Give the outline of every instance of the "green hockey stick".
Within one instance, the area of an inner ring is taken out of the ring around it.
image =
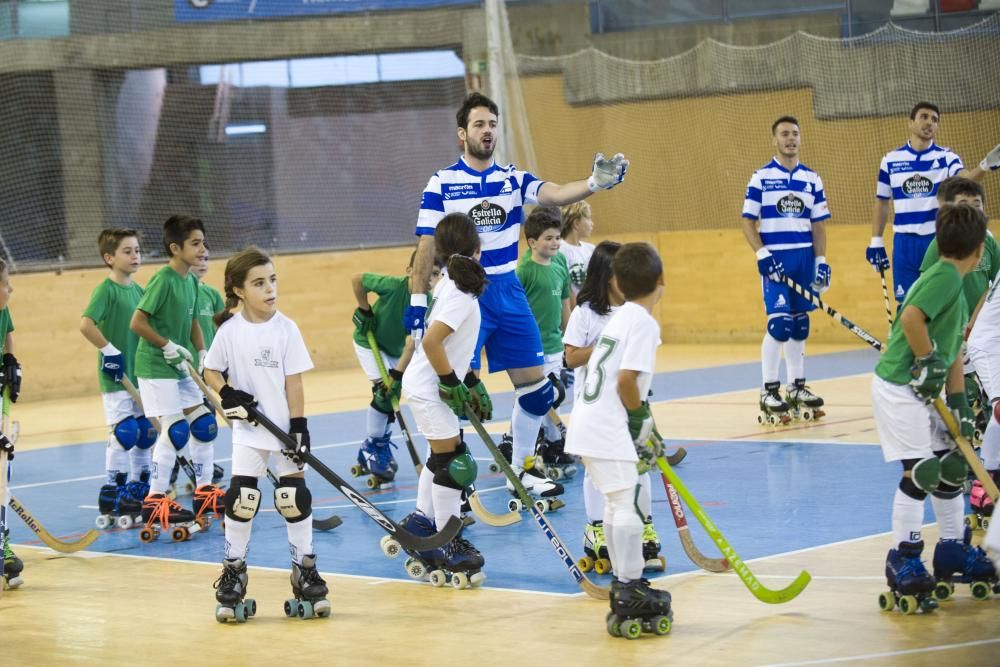
[[[414,445],[410,431],[404,419],[397,399],[392,395],[391,401],[395,416],[404,434],[406,440],[407,448],[418,477],[419,477],[422,471],[423,467]],[[391,382],[373,331],[368,331],[367,338],[369,345],[377,364],[382,381],[386,388],[390,387]]]

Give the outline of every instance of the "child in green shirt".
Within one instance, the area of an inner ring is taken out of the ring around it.
[[[14,327],[8,306],[9,297],[13,290],[10,284],[8,268],[4,260],[0,258],[0,356],[0,397],[5,390],[9,390],[9,397],[12,402],[16,400],[20,390],[21,369],[13,353],[13,335]],[[11,549],[8,523],[4,521],[4,531],[0,535],[0,546],[4,565],[2,586],[13,589],[23,584],[23,579],[20,575],[23,570],[23,561],[17,557]],[[0,433],[0,445],[7,455],[7,464],[0,473],[7,475],[8,490],[10,479],[10,460],[14,455],[14,433]],[[9,493],[4,497],[0,497],[0,512],[5,512],[9,502]],[[10,513],[5,517],[9,519]]]

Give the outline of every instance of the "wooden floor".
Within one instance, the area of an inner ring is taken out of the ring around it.
[[[550,665],[767,665],[858,664],[923,666],[1000,665],[1000,599],[975,603],[964,589],[932,615],[907,617],[879,612],[875,599],[884,586],[882,573],[889,535],[875,536],[752,561],[752,570],[767,586],[782,587],[801,569],[809,569],[814,580],[798,600],[770,607],[752,598],[734,574],[686,573],[657,580],[672,592],[676,624],[668,637],[629,641],[609,637],[604,628],[606,604],[578,596],[496,590],[441,591],[424,584],[383,579],[329,575],[333,618],[303,622],[284,618],[281,608],[288,591],[287,570],[250,568],[251,591],[259,606],[258,616],[245,625],[215,623],[211,588],[219,565],[84,552],[66,557],[43,548],[19,546],[27,584],[0,599],[0,654],[3,666],[53,663],[148,664],[313,663],[404,665],[505,665],[540,661]],[[690,465],[712,465],[698,459],[698,442],[707,439],[782,439],[851,445],[875,442],[866,375],[813,383],[831,407],[826,421],[778,431],[761,429],[754,423],[756,390],[717,394],[654,404],[658,421],[671,438],[690,439]],[[93,397],[70,401],[17,405],[24,450],[103,438]],[[306,388],[312,414],[358,408],[368,390],[357,373],[312,375]],[[687,350],[667,347],[661,355],[660,370],[686,369],[756,360],[756,347]],[[494,391],[507,390],[504,379],[495,376],[488,381]],[[667,527],[660,527],[662,540],[675,539]],[[932,544],[937,535],[929,526],[924,539]]]

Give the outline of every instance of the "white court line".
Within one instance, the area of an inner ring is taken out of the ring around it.
[[[797,662],[787,663],[776,663],[765,667],[799,667],[813,665],[822,665],[885,658],[924,653],[959,649],[1000,643],[1000,638],[996,638],[951,644],[936,645],[927,647],[858,655]]]

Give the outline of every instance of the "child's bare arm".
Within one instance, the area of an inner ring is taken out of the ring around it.
[[[363,273],[357,273],[352,276],[352,290],[358,304],[358,307],[364,310],[370,310],[371,307],[368,300],[367,291],[363,285]]]
[[[285,383],[285,388],[290,418],[304,417],[304,388],[301,373],[286,376]]]
[[[568,369],[573,369],[584,366],[588,363],[593,350],[593,346],[583,347],[578,347],[568,344],[564,344],[564,352]]]
[[[927,318],[924,312],[916,306],[908,305],[900,315],[902,330],[912,351],[916,357],[923,357],[933,352],[933,344],[929,335],[926,322]]]
[[[635,410],[639,408],[642,402],[638,385],[638,371],[624,369],[619,371],[618,378],[618,392],[623,404],[627,410]]]
[[[79,330],[88,342],[90,342],[95,348],[101,349],[108,345],[109,341],[105,337],[98,328],[94,321],[90,317],[82,316]]]
[[[149,322],[149,314],[137,308],[131,320],[130,326],[131,330],[151,344],[159,348],[164,347],[169,341],[154,330]]]
[[[226,383],[221,373],[206,368],[204,372],[204,379],[207,385],[213,389],[217,393],[219,393],[221,389]]]

